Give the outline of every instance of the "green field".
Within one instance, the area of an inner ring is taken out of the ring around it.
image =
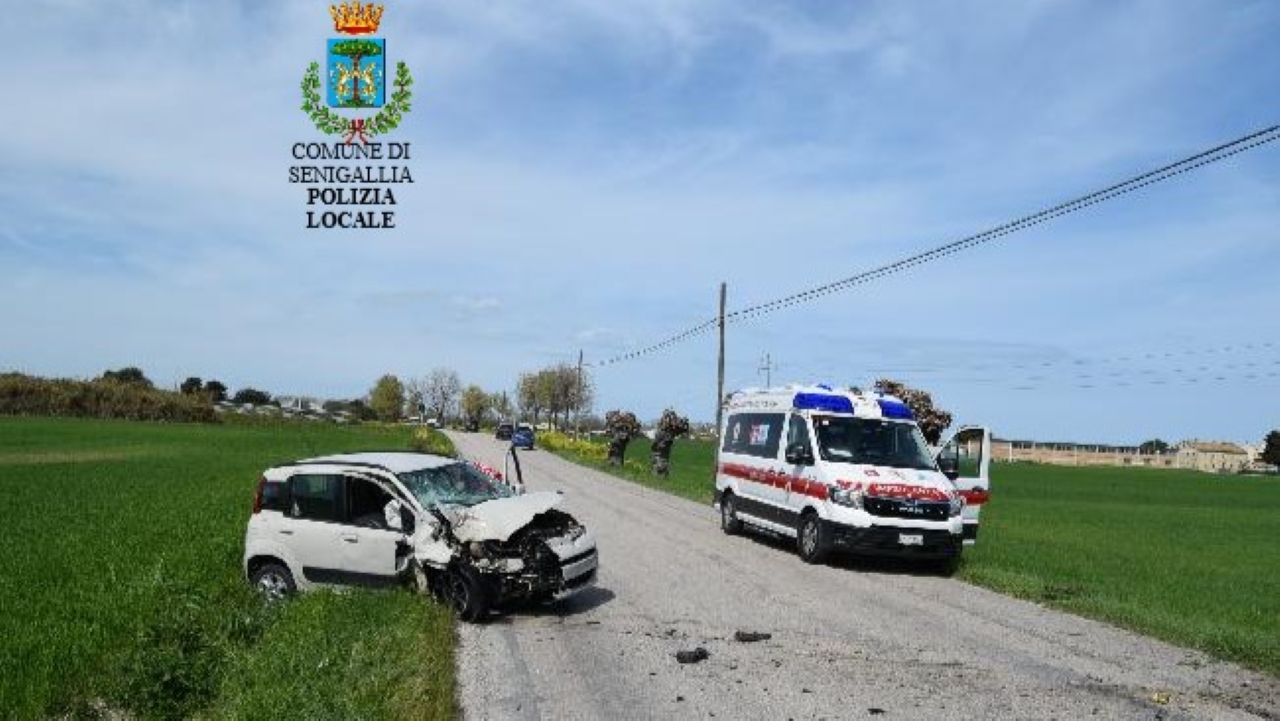
[[[980,542],[967,550],[959,576],[969,582],[1135,630],[1280,676],[1280,479],[1211,475],[1187,471],[1114,468],[1074,468],[1028,464],[995,464],[992,469],[992,503],[984,509]],[[649,443],[641,438],[629,447],[628,458],[639,462],[619,472],[599,459],[600,454],[557,450],[568,458],[695,501],[710,502],[713,488],[714,446],[709,442],[678,440],[673,449],[670,480],[661,480],[645,472]]]
[[[453,622],[447,611],[408,592],[315,593],[275,607],[263,605],[240,576],[242,539],[259,473],[269,465],[310,455],[351,450],[407,448],[408,430],[301,423],[242,425],[193,425],[0,417],[0,504],[4,520],[0,549],[0,717],[91,716],[118,709],[154,717],[202,716],[233,718],[313,718],[454,717]]]

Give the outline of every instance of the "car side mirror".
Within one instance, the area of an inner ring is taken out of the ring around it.
[[[951,455],[941,455],[937,461],[939,470],[949,479],[953,481],[959,478],[959,468],[958,457]]]
[[[794,465],[811,465],[814,461],[812,450],[807,445],[800,443],[794,443],[787,446],[785,456],[787,462]]]
[[[406,535],[411,536],[415,533],[416,527],[416,522],[413,514],[408,508],[401,506],[400,512],[401,531]]]

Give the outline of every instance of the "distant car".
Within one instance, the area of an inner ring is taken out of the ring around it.
[[[520,424],[516,429],[511,437],[511,441],[513,446],[530,450],[534,449],[535,439],[535,432],[533,428],[526,424]]]
[[[478,421],[470,420],[465,423],[464,428],[466,432],[478,432],[480,429],[480,425]]]
[[[510,423],[500,423],[497,427],[495,434],[495,438],[498,440],[511,440],[514,432],[514,426]]]
[[[517,603],[554,601],[574,594],[595,583],[598,561],[595,539],[574,517],[556,508],[564,498],[557,492],[522,493],[479,465],[429,454],[396,452],[325,456],[272,467],[261,475],[245,537],[243,573],[264,596],[277,599],[301,590],[338,585],[379,586],[407,585],[447,602],[465,622],[483,621],[491,608]]]
[[[431,418],[426,421],[427,426],[433,429],[439,429],[442,427],[439,418]]]

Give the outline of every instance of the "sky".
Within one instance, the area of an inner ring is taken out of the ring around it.
[[[385,372],[413,379],[443,365],[488,390],[512,390],[520,373],[585,356],[599,411],[623,407],[651,419],[669,405],[699,421],[715,417],[717,344],[709,333],[631,362],[592,365],[676,334],[716,315],[719,283],[727,283],[730,311],[846,277],[972,234],[1280,122],[1280,5],[1263,1],[860,3],[641,0],[387,2],[381,29],[389,60],[407,62],[415,77],[413,109],[387,141],[411,142],[413,184],[398,187],[395,231],[306,230],[304,190],[287,182],[293,144],[325,140],[299,108],[302,73],[335,35],[326,3],[49,0],[23,6],[23,32],[5,34],[20,68],[2,84],[8,118],[0,139],[0,369],[89,379],[106,369],[138,364],[161,386],[197,376],[281,394],[359,397]],[[727,328],[727,388],[809,381],[862,386],[887,376],[927,390],[962,423],[986,423],[1004,438],[1135,444],[1149,438],[1256,441],[1280,424],[1280,142],[925,266]]]

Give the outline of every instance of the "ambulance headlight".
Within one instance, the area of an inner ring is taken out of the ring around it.
[[[957,493],[950,501],[950,517],[960,516],[965,506],[965,502],[964,497]]]
[[[860,490],[853,490],[831,487],[829,494],[829,500],[834,504],[856,509],[862,509],[864,493]]]

